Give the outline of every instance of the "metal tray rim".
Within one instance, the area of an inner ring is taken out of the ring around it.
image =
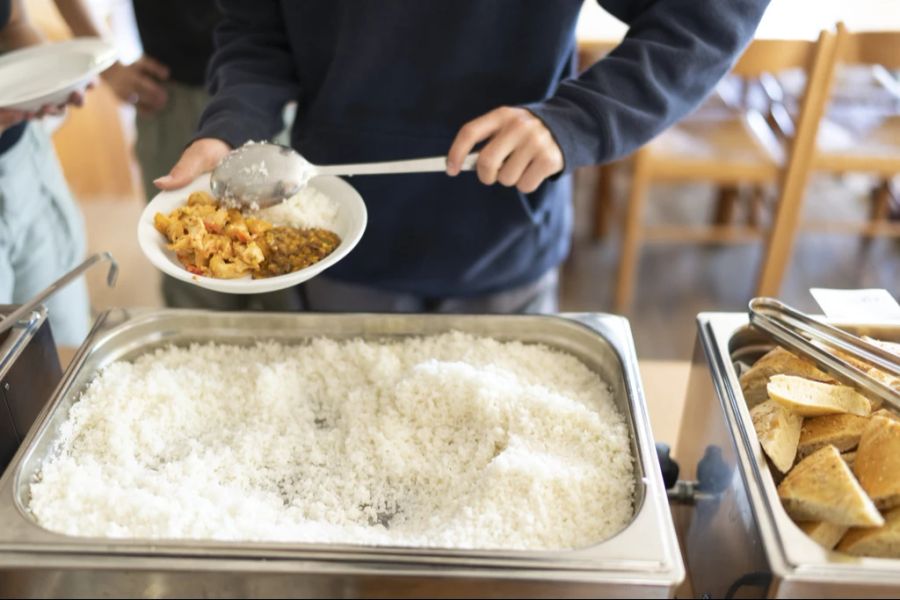
[[[765,551],[774,570],[786,580],[809,581],[837,580],[843,582],[854,579],[862,583],[885,583],[900,586],[900,571],[897,567],[899,559],[890,559],[867,557],[849,557],[843,554],[825,551],[806,537],[785,512],[775,493],[775,484],[758,441],[730,358],[729,343],[736,334],[750,327],[750,321],[746,313],[704,312],[697,315],[698,328],[712,373],[714,385],[722,396],[729,399],[725,415],[737,446],[741,468],[751,499],[751,507],[759,525]],[[834,325],[844,327],[900,327],[900,321],[888,321],[879,324],[842,321],[828,321]],[[805,550],[811,557],[797,557],[797,547]]]
[[[659,553],[646,560],[559,560],[560,553],[575,554],[581,550],[547,552],[470,550],[427,548],[414,548],[327,544],[323,545],[306,544],[298,551],[298,544],[268,543],[253,544],[202,540],[125,540],[102,538],[84,538],[53,534],[70,543],[60,544],[78,552],[105,556],[139,554],[158,557],[176,554],[191,557],[213,553],[223,559],[275,559],[279,560],[342,559],[395,562],[408,557],[408,551],[416,552],[420,565],[457,563],[459,567],[473,567],[472,561],[487,559],[491,566],[507,568],[531,568],[563,570],[571,574],[578,570],[601,568],[608,576],[618,572],[640,572],[642,577],[656,575],[676,582],[683,579],[683,566],[663,492],[650,482],[660,480],[657,462],[648,460],[652,439],[636,368],[636,358],[627,320],[619,316],[585,313],[554,316],[523,316],[503,315],[503,319],[541,319],[551,322],[574,324],[595,335],[601,335],[619,361],[628,405],[633,447],[642,477],[635,482],[643,488],[642,498],[636,505],[634,518],[623,530],[601,542],[599,546],[613,545],[640,519],[651,513],[652,521],[665,529]],[[38,418],[39,427],[34,428],[11,466],[15,477],[12,490],[17,488],[21,464],[32,450],[33,439],[42,433],[42,429],[94,346],[88,341],[79,351],[53,399]],[[122,315],[122,322],[112,325],[104,323],[115,311],[105,312],[90,338],[96,344],[115,336],[118,329],[156,318],[161,314],[190,313],[197,311],[139,310]],[[58,544],[53,550],[45,544],[7,544],[0,541],[0,565],[3,550],[65,554]],[[496,319],[495,315],[476,315],[465,318]],[[358,318],[381,318],[387,315],[354,315]],[[22,515],[34,527],[46,532],[27,517]],[[19,511],[24,510],[13,493]],[[3,483],[0,479],[0,492],[6,492]]]

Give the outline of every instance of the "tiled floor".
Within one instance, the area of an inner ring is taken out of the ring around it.
[[[688,359],[694,341],[694,317],[700,311],[743,311],[751,295],[760,254],[759,245],[711,246],[657,244],[648,246],[642,251],[635,305],[629,314],[641,359]],[[805,310],[815,309],[808,287],[883,287],[900,294],[900,240],[882,239],[867,243],[853,236],[825,235],[803,235],[799,241],[781,298]],[[97,310],[115,306],[161,306],[157,272],[141,255],[135,236],[136,223],[143,206],[140,200],[99,200],[83,202],[91,251],[110,250],[121,264],[120,282],[114,290],[105,288],[102,269],[88,274],[93,304]],[[583,175],[576,199],[577,227],[574,251],[563,271],[562,310],[609,311],[618,257],[618,239],[615,226],[609,238],[596,243],[589,239],[591,173]],[[857,218],[864,214],[863,198],[869,182],[867,178],[834,179],[816,178],[807,197],[808,209]],[[652,191],[649,220],[693,219],[701,221],[710,209],[712,193],[707,186],[660,186]],[[624,172],[616,180],[618,190],[624,193],[627,182]]]

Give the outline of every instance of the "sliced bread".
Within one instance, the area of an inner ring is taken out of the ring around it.
[[[833,549],[844,536],[847,532],[849,528],[842,525],[837,525],[822,521],[811,521],[798,524],[799,528],[820,545],[829,550]]]
[[[787,473],[790,469],[794,462],[801,433],[803,418],[771,400],[767,400],[751,409],[750,414],[761,445],[773,463],[782,473]]]
[[[886,408],[882,408],[872,413],[872,417],[880,416],[897,421],[900,421],[900,416],[895,412],[891,410]]]
[[[740,377],[740,384],[748,407],[752,408],[768,399],[768,393],[766,387],[771,376],[779,374],[795,375],[823,382],[835,382],[830,376],[816,367],[811,361],[803,359],[780,347],[775,348],[756,361],[753,366]]]
[[[839,551],[858,556],[868,556],[884,558],[900,558],[900,508],[896,508],[884,514],[885,524],[877,528],[854,528],[849,530],[836,548]]]
[[[900,421],[882,416],[876,416],[870,419],[861,437],[854,462],[853,469],[860,483],[879,509],[888,510],[900,506]]]
[[[841,454],[842,459],[850,466],[851,470],[853,469],[856,453],[855,451],[851,452],[846,452]]]
[[[874,345],[878,346],[886,351],[894,354],[900,356],[900,343],[893,342],[875,339],[864,335],[863,339]]]
[[[775,375],[770,378],[767,389],[770,398],[797,414],[810,417],[831,414],[849,413],[861,416],[868,416],[871,411],[870,401],[855,390],[847,386],[819,382],[795,376],[783,375]]]
[[[795,521],[825,521],[837,525],[868,527],[881,525],[884,521],[875,506],[857,481],[837,450],[832,446],[826,446],[815,452],[796,465],[785,477],[778,487],[778,493],[786,511]]]
[[[807,418],[803,422],[797,453],[801,459],[822,447],[829,444],[835,446],[839,451],[843,452],[856,447],[869,419],[851,414],[838,414]]]

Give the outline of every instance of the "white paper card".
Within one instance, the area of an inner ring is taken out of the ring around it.
[[[886,289],[839,289],[811,288],[810,292],[828,318],[836,320],[845,320],[857,322],[879,322],[895,320],[900,320],[900,305]]]

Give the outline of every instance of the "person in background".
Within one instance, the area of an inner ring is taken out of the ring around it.
[[[144,55],[131,64],[116,63],[101,75],[121,101],[134,105],[137,111],[135,153],[140,166],[147,201],[159,192],[152,180],[168,170],[191,140],[209,96],[205,88],[205,72],[213,50],[213,31],[221,16],[214,0],[133,0],[132,5]],[[162,289],[166,304],[171,307],[234,310],[257,308],[272,310],[295,310],[299,305],[295,293],[281,292],[253,296],[224,294],[203,289],[164,275]],[[103,27],[98,25],[80,0],[56,0],[57,7],[75,36],[102,36]]]
[[[726,72],[752,36],[769,0],[600,0],[601,6],[631,27],[618,48],[579,75],[574,74],[575,26],[583,1],[459,0],[454,2],[384,1],[224,1],[210,72],[213,96],[201,119],[199,133],[169,174],[155,181],[160,189],[175,190],[216,165],[231,148],[274,135],[280,125],[280,111],[287,101],[299,102],[292,132],[292,146],[315,165],[448,155],[447,174],[354,177],[352,183],[368,204],[370,224],[354,253],[301,288],[306,309],[342,311],[555,312],[558,267],[568,253],[572,225],[571,174],[577,167],[608,162],[627,155],[696,107]],[[463,156],[480,146],[476,176],[458,173]]]
[[[69,191],[48,135],[39,121],[42,116],[63,113],[63,106],[43,106],[36,114],[0,108],[0,304],[19,304],[29,299],[74,267],[83,259],[85,251],[84,225],[80,212]],[[59,345],[78,346],[83,341],[90,323],[89,301],[85,281],[81,278],[63,288],[46,301],[54,338]],[[43,39],[28,19],[23,0],[0,0],[0,53],[42,43]],[[69,97],[68,104],[81,105],[83,97],[77,93]]]

